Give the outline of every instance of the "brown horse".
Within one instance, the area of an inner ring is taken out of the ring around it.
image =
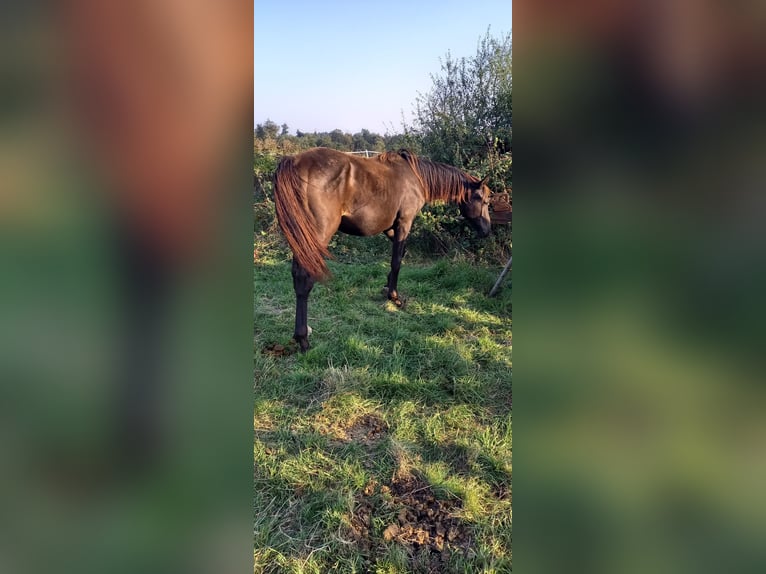
[[[482,238],[490,234],[489,202],[491,193],[484,179],[480,180],[454,167],[420,158],[405,150],[385,153],[375,158],[360,158],[327,148],[315,148],[299,154],[282,158],[275,173],[274,197],[279,224],[293,252],[292,276],[296,296],[295,339],[304,353],[308,348],[307,301],[315,281],[327,279],[329,272],[324,259],[330,256],[327,247],[331,238],[338,230],[351,235],[368,236],[383,233],[393,242],[391,268],[385,290],[389,299],[401,307],[397,286],[398,275],[405,250],[405,242],[417,214],[426,202],[441,201],[457,203],[462,215]]]

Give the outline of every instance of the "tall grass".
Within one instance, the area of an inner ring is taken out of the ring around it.
[[[255,572],[510,572],[511,568],[511,518],[512,438],[511,426],[512,306],[509,287],[492,300],[486,296],[500,269],[457,256],[427,262],[421,258],[405,258],[398,284],[408,303],[402,310],[385,300],[380,292],[388,271],[388,242],[384,239],[339,238],[331,248],[338,258],[330,263],[333,279],[314,288],[308,304],[312,347],[306,355],[273,353],[276,344],[291,349],[294,303],[288,254],[271,226],[256,231],[254,282],[255,323],[254,344],[254,486]],[[410,522],[421,529],[432,529],[430,543],[418,544],[391,530],[392,523],[406,528]],[[452,524],[460,536],[441,547],[432,528]],[[433,520],[402,518],[422,502],[433,514]]]

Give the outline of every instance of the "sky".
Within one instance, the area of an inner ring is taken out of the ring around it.
[[[381,134],[401,132],[402,114],[409,122],[418,93],[427,93],[431,85],[431,75],[440,73],[440,61],[449,51],[454,58],[475,55],[478,42],[488,29],[496,37],[512,31],[512,0],[292,0],[254,0],[254,123],[258,124],[270,119],[280,125],[286,122],[292,134],[298,129],[304,132],[342,130],[353,134],[364,128]]]

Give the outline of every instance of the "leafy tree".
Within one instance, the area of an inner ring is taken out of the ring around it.
[[[269,119],[268,119],[262,124],[257,124],[255,131],[255,137],[261,139],[268,139],[266,138],[276,139],[279,132],[279,127],[276,123]]]
[[[331,138],[330,134],[326,133],[322,133],[317,135],[316,141],[316,145],[322,147],[334,147],[332,138]]]
[[[419,95],[415,104],[415,117],[412,126],[404,125],[403,141],[416,141],[415,151],[432,159],[454,165],[478,176],[488,175],[490,187],[496,192],[512,192],[512,43],[510,34],[495,39],[488,31],[478,42],[476,54],[471,57],[455,59],[448,53],[442,61],[440,74],[432,76],[432,87],[428,93]],[[466,248],[477,257],[505,263],[510,246],[511,230],[509,226],[496,226],[492,239],[476,241],[457,216],[457,210],[447,205],[429,205],[424,208],[419,226],[414,227],[412,242],[425,247],[428,252],[452,252]]]
[[[473,57],[454,59],[449,52],[442,62],[440,75],[432,75],[432,88],[427,94],[418,96],[415,106],[415,119],[412,131],[419,137],[423,153],[435,160],[468,169],[475,169],[497,163],[506,157],[509,162],[512,145],[512,42],[510,33],[496,39],[488,32],[479,42],[476,53]]]
[[[353,145],[353,140],[352,136],[346,133],[339,129],[331,131],[329,135],[332,143],[332,147],[341,150],[351,150]]]

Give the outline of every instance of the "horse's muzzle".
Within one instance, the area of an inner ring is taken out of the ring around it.
[[[491,223],[482,219],[470,221],[476,233],[479,238],[484,238],[488,237],[491,233]]]

